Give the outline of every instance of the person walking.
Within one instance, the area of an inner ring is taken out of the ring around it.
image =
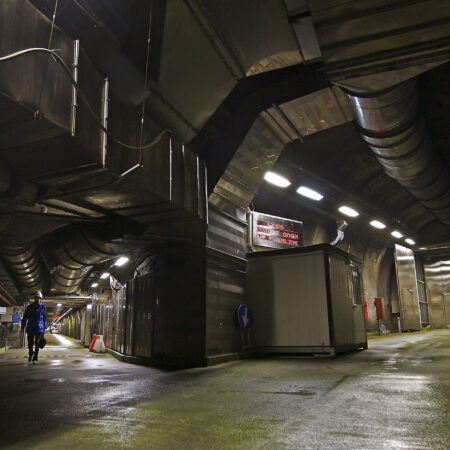
[[[21,327],[22,332],[26,330],[28,342],[29,354],[28,362],[33,361],[33,365],[38,363],[39,345],[46,329],[46,325],[47,313],[45,305],[41,302],[43,297],[41,291],[36,291],[34,298],[34,302],[27,307],[22,320]],[[35,348],[33,351],[33,345]]]

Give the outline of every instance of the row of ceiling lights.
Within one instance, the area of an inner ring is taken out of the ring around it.
[[[291,182],[285,178],[271,171],[265,173],[264,179],[268,182],[282,188],[285,188],[291,185]],[[296,192],[303,196],[316,201],[322,200],[324,196],[318,192],[305,186],[300,186]],[[360,214],[355,210],[347,206],[342,206],[337,209],[343,214],[350,217],[356,217]],[[371,220],[370,225],[378,229],[382,229],[387,228],[385,224],[377,220]],[[391,232],[392,236],[399,239],[403,238],[405,236],[400,232],[396,230]],[[404,238],[405,242],[411,245],[415,245],[415,242],[409,238]]]
[[[114,266],[119,267],[123,266],[127,261],[128,263],[129,258],[125,256],[121,256],[113,265]],[[108,272],[104,272],[100,277],[100,279],[107,279],[110,275],[110,273]],[[98,282],[95,282],[91,284],[91,288],[95,288],[98,286]]]

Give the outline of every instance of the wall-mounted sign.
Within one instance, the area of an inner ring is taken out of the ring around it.
[[[243,329],[249,329],[252,327],[253,323],[253,314],[251,310],[249,309],[247,305],[243,304],[238,307],[237,313],[238,319],[238,320],[240,324]]]
[[[12,317],[12,322],[15,323],[19,323],[21,322],[21,318],[20,314],[13,314]]]
[[[303,226],[303,222],[278,217],[260,213],[252,212],[249,222],[251,228],[250,233],[250,246],[255,246],[275,248],[279,249],[301,247],[303,244],[303,234],[302,230]]]

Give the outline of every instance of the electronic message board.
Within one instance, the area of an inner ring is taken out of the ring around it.
[[[279,249],[301,247],[303,244],[303,234],[302,230],[303,224],[302,222],[255,212],[251,212],[251,220],[248,221],[251,225],[251,231],[250,236],[251,240],[250,245],[253,246],[267,247]]]

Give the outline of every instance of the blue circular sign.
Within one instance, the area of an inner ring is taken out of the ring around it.
[[[243,304],[238,307],[237,314],[238,316],[238,320],[240,324],[243,329],[250,329],[253,323],[253,314],[247,305]]]

